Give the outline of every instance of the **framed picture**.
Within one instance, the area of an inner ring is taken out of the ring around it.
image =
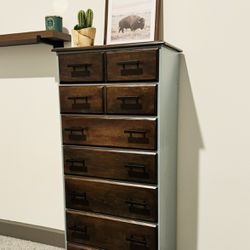
[[[159,18],[160,0],[106,0],[106,10],[105,31],[105,35],[104,44],[112,44],[133,43],[140,42],[153,41],[158,39],[159,27]]]

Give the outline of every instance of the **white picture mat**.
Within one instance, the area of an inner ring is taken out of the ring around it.
[[[107,16],[108,14],[107,23],[107,31],[106,44],[117,44],[128,43],[139,42],[154,41],[155,39],[155,33],[156,11],[156,0],[128,0],[124,1],[120,0],[109,0],[108,3],[108,11]],[[151,14],[150,23],[150,35],[148,39],[127,39],[123,41],[121,40],[115,40],[113,41],[111,40],[112,36],[112,20],[113,14],[117,14],[132,15],[136,14],[136,10],[135,6],[139,6],[140,4],[140,11],[142,11],[144,7],[145,9],[150,10]],[[150,3],[150,6],[148,6],[148,3]]]

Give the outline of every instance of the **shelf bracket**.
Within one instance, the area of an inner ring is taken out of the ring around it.
[[[44,43],[50,45],[51,45],[55,48],[62,47],[64,47],[64,41],[57,40],[53,40],[46,38],[42,38],[41,36],[37,36],[37,43]]]

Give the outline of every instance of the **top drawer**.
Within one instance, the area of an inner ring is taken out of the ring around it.
[[[146,50],[127,51],[119,52],[107,52],[107,81],[111,82],[124,81],[158,81],[158,53],[159,53],[158,49],[150,49]]]
[[[81,53],[79,54],[65,54],[59,55],[59,62],[60,80],[62,83],[71,82],[101,82],[104,80],[103,63],[103,53]]]

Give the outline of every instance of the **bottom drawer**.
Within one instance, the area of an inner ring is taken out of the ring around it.
[[[157,227],[155,224],[131,221],[132,220],[125,220],[112,217],[108,216],[99,215],[88,213],[83,213],[79,212],[67,211],[67,241],[81,244],[88,245],[92,247],[110,250],[153,250],[157,249]]]
[[[67,250],[103,250],[105,249],[96,248],[80,245],[79,245],[68,243],[67,246]]]

